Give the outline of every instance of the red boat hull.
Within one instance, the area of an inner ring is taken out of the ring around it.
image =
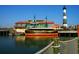
[[[54,38],[58,38],[58,33],[26,33],[25,36],[29,38],[36,37],[49,37]]]

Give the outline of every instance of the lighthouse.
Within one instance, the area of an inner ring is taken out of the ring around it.
[[[63,8],[63,27],[67,28],[68,27],[67,22],[67,17],[66,13],[67,11],[65,5]]]

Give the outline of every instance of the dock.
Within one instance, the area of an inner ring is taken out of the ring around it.
[[[12,30],[9,28],[0,28],[0,36],[9,36],[10,35]]]
[[[75,30],[68,31],[70,30],[66,31],[58,31],[59,37],[78,37],[78,32]]]

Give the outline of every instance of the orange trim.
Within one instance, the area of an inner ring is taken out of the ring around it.
[[[51,37],[55,38],[58,37],[58,33],[26,33],[25,36],[28,37],[37,37],[35,36],[44,37]]]

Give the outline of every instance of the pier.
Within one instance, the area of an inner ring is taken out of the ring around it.
[[[75,37],[71,38],[61,38],[60,45],[60,54],[78,54],[78,42],[79,38],[77,37],[73,38]],[[65,39],[67,40],[64,40]]]
[[[60,52],[59,47],[60,49],[59,38],[54,38],[54,40],[52,41],[46,46],[42,49],[36,52],[35,54],[59,54]]]
[[[0,28],[0,36],[9,36],[10,32],[10,28]]]
[[[54,52],[52,46],[54,43],[54,41],[53,41],[44,48],[39,51],[38,51],[34,54],[47,54],[52,53],[53,55]]]
[[[78,52],[78,42],[77,44],[78,40],[78,37],[74,37],[76,38],[70,38],[72,39],[68,38],[65,38],[68,40],[64,41],[60,40],[59,42],[61,43],[57,44],[56,43],[56,42],[53,41],[47,45],[47,46],[40,50],[35,53],[36,54],[77,54]],[[52,45],[55,44],[56,44],[56,45]],[[61,39],[60,37],[59,39]],[[63,39],[63,38],[62,37],[62,39]]]
[[[58,31],[59,37],[78,37],[78,32],[74,30],[72,31]]]

